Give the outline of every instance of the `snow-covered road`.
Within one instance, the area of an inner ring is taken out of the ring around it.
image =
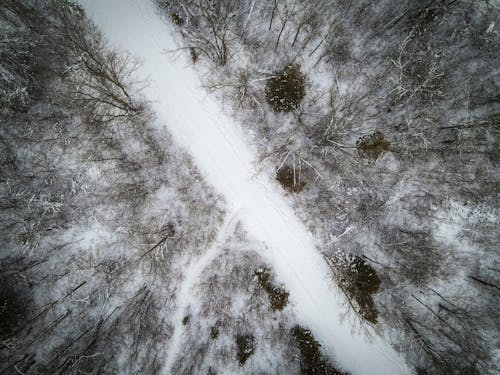
[[[410,373],[409,369],[394,350],[374,333],[371,341],[362,333],[354,331],[348,319],[341,318],[346,311],[346,304],[343,296],[334,288],[328,274],[329,270],[317,248],[312,236],[297,218],[287,202],[282,192],[273,179],[263,174],[255,174],[255,155],[239,125],[221,111],[220,105],[201,88],[198,75],[184,56],[174,59],[164,51],[178,48],[170,26],[158,16],[152,3],[145,0],[79,0],[83,7],[112,43],[140,58],[143,62],[138,72],[139,76],[150,79],[150,84],[142,93],[151,101],[161,123],[166,125],[177,142],[187,149],[210,184],[225,197],[229,205],[228,212],[239,212],[239,219],[250,234],[266,244],[268,249],[261,255],[272,264],[278,278],[289,290],[294,312],[343,368],[355,374],[381,374],[385,375]],[[190,296],[185,286],[178,299],[185,299]],[[179,301],[180,306],[185,305],[188,301]]]

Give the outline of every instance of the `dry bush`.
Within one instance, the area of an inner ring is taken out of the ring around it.
[[[356,146],[358,150],[359,155],[364,158],[375,160],[381,155],[386,152],[390,150],[390,145],[389,141],[387,141],[382,132],[376,129],[373,133],[368,135],[361,138],[356,142]]]
[[[300,175],[296,172],[295,168],[285,165],[280,168],[276,173],[276,180],[280,182],[280,183],[284,189],[293,193],[298,193],[302,191],[306,184],[306,182],[300,180]]]
[[[288,302],[289,293],[283,288],[285,287],[275,285],[271,280],[272,278],[272,273],[271,269],[267,268],[259,269],[254,272],[258,279],[260,286],[265,290],[268,295],[271,307],[274,311],[278,311],[283,310],[287,306]]]
[[[305,95],[306,83],[305,75],[300,70],[300,66],[296,64],[290,64],[274,74],[267,82],[265,90],[267,103],[268,103],[274,112],[288,112],[297,108]]]
[[[235,339],[237,347],[237,358],[240,366],[244,366],[249,357],[254,353],[255,349],[255,339],[253,335],[249,334],[245,334],[243,335],[236,335]]]
[[[377,293],[381,284],[381,280],[374,269],[363,259],[360,257],[340,252],[332,256],[324,255],[325,259],[331,268],[339,286],[349,300],[352,308],[363,319],[373,324],[377,324],[379,312],[373,299],[373,295]]]
[[[310,330],[308,330],[298,325],[292,328],[291,333],[299,350],[300,356],[300,363],[301,373],[307,375],[344,375],[346,374],[334,368],[323,355],[321,351],[321,345],[316,340]]]

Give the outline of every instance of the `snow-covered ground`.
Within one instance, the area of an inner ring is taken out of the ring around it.
[[[251,235],[265,243],[267,247],[262,256],[272,264],[278,280],[286,285],[294,311],[303,325],[309,328],[328,353],[332,354],[342,368],[356,374],[402,374],[411,372],[402,359],[380,336],[371,331],[370,340],[365,333],[354,330],[349,319],[343,319],[347,307],[343,296],[332,284],[328,269],[312,236],[294,214],[283,193],[273,178],[262,173],[256,174],[257,168],[255,154],[239,125],[221,111],[219,104],[202,90],[198,74],[191,65],[186,53],[166,53],[178,47],[169,24],[159,17],[151,1],[121,0],[79,0],[83,7],[109,40],[119,47],[129,51],[144,62],[137,72],[139,77],[149,79],[149,84],[143,93],[151,102],[157,114],[159,126],[167,126],[176,141],[188,150],[209,183],[227,199],[229,214],[237,212],[237,218]],[[189,303],[189,289],[195,284],[197,274],[205,262],[203,258],[193,264],[178,295],[178,304],[181,308]],[[173,338],[179,336],[184,328],[178,318]],[[173,344],[167,365],[173,361],[177,348]]]

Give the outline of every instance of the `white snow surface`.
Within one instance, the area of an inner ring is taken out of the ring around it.
[[[137,74],[150,82],[142,94],[150,101],[158,117],[159,126],[166,126],[176,141],[189,152],[206,179],[226,199],[230,217],[237,213],[238,219],[251,236],[264,242],[267,246],[262,256],[271,263],[279,281],[285,284],[289,291],[292,308],[302,324],[310,329],[327,352],[332,355],[340,366],[354,374],[386,375],[412,373],[404,361],[383,339],[369,328],[371,339],[364,333],[354,329],[349,319],[344,318],[347,306],[344,296],[333,286],[328,268],[311,234],[295,215],[282,191],[273,178],[262,173],[257,174],[256,154],[238,123],[222,112],[220,105],[202,89],[199,76],[186,57],[166,53],[165,51],[179,48],[172,27],[158,15],[152,2],[144,0],[80,0],[79,2],[111,43],[141,59],[143,63]],[[207,249],[207,255],[189,267],[178,295],[178,310],[173,340],[177,344],[183,329],[179,318],[183,308],[189,304],[189,290],[194,284],[202,266],[217,252]],[[171,351],[166,361],[165,372],[170,374],[170,366],[179,350],[178,345],[171,345]]]

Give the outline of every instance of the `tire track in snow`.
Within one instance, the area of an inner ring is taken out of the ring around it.
[[[204,93],[197,74],[186,56],[174,60],[162,51],[178,49],[170,26],[156,14],[154,6],[150,1],[120,0],[79,0],[111,42],[129,51],[144,61],[138,72],[139,77],[150,78],[150,84],[142,93],[150,100],[159,120],[159,126],[167,126],[176,141],[188,150],[209,183],[227,199],[229,210],[242,209],[238,215],[245,229],[252,237],[265,243],[268,248],[260,254],[271,263],[279,280],[285,284],[290,292],[290,301],[296,315],[312,332],[328,353],[332,354],[340,366],[354,374],[386,375],[411,373],[402,358],[370,328],[372,338],[368,339],[363,333],[354,332],[350,322],[342,317],[347,310],[345,297],[334,287],[329,279],[329,269],[315,245],[313,237],[295,215],[275,181],[261,174],[254,175],[255,153],[249,145],[239,125],[221,112],[218,103]],[[216,251],[212,249],[188,270],[178,298],[181,303],[175,315],[177,324],[187,301],[188,293],[197,279],[196,274],[198,267],[202,267]],[[179,349],[183,328],[177,325],[166,368],[168,372]]]

